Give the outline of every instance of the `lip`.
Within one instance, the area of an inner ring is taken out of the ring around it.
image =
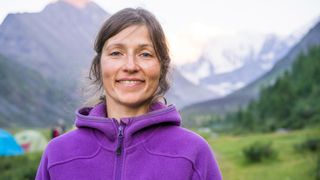
[[[127,87],[137,87],[141,85],[145,82],[145,80],[137,78],[118,78],[120,79],[116,79],[116,83],[122,86]]]
[[[115,80],[117,81],[115,82],[128,81],[136,81],[145,82],[145,80],[138,78],[120,78]]]

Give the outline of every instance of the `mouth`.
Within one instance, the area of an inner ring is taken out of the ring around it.
[[[120,83],[118,84],[126,86],[128,87],[132,87],[140,85],[145,82],[144,80],[140,79],[120,79],[116,80],[116,83]]]

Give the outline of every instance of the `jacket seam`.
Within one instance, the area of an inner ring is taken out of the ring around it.
[[[126,168],[126,164],[125,162],[127,158],[127,151],[128,151],[133,148],[140,145],[141,144],[142,144],[152,137],[155,133],[160,127],[157,127],[150,135],[147,139],[144,139],[144,140],[137,143],[133,145],[128,147],[124,150],[123,159],[123,167],[122,176],[124,176],[123,172],[124,173]]]
[[[102,144],[101,143],[97,136],[96,132],[94,131],[96,130],[92,130],[92,131],[94,138],[100,147],[104,149],[109,151],[114,152],[114,150],[112,149],[110,149],[106,147]]]
[[[70,162],[75,160],[82,159],[89,159],[94,157],[101,151],[101,147],[99,147],[96,152],[95,151],[92,155],[88,156],[80,156],[76,157],[61,161],[53,163],[49,166],[48,167],[47,169],[49,170],[51,168],[58,165]]]
[[[140,145],[140,144],[144,143],[154,136],[155,132],[162,127],[157,127],[157,128],[153,130],[153,131],[149,136],[149,137],[137,143],[126,148],[126,152],[127,151],[135,147]]]
[[[187,157],[179,155],[176,156],[167,154],[153,152],[146,147],[144,143],[143,144],[142,143],[143,147],[149,154],[158,156],[162,156],[170,158],[180,158],[185,159],[191,163],[194,170],[200,178],[201,180],[202,178],[201,176],[200,173],[196,167],[194,162],[190,159]]]

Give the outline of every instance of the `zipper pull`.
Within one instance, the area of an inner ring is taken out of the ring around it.
[[[121,154],[122,149],[122,145],[123,141],[122,143],[123,139],[123,126],[121,125],[119,126],[118,141],[118,145],[116,150],[116,154],[119,155]]]

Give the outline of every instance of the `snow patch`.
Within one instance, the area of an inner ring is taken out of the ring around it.
[[[275,65],[271,62],[267,62],[265,63],[260,64],[260,66],[263,70],[268,71]]]
[[[267,61],[273,61],[275,58],[275,54],[272,52],[268,52],[270,53],[264,54],[261,56],[262,60]]]
[[[231,72],[241,67],[245,64],[247,59],[253,59],[257,56],[259,52],[262,47],[265,40],[265,36],[260,34],[239,33],[234,35],[224,36],[220,36],[212,39],[205,49],[204,54],[205,57],[210,60],[215,70],[214,73],[219,74]]]
[[[85,8],[90,1],[91,0],[63,0],[67,3],[68,3],[73,6],[80,9]]]
[[[206,87],[215,93],[220,97],[226,96],[227,95],[234,91],[239,89],[245,86],[245,83],[243,82],[232,83],[228,82],[225,82],[221,83],[213,85],[207,85]]]

